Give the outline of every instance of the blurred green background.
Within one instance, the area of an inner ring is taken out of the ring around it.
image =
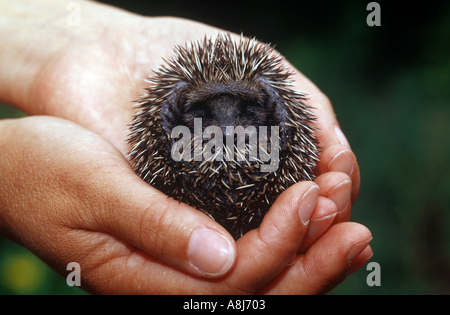
[[[363,268],[345,280],[330,294],[450,294],[450,43],[450,2],[429,0],[410,3],[405,1],[377,1],[381,6],[381,27],[369,27],[366,23],[368,1],[250,1],[155,1],[103,1],[144,15],[185,17],[249,36],[254,36],[265,42],[270,42],[329,97],[333,104],[339,121],[358,159],[362,180],[360,195],[352,211],[352,221],[360,222],[370,228],[374,237],[371,245],[374,251],[373,260],[381,265],[381,287],[370,287],[365,283],[369,272]],[[12,243],[0,238],[0,294],[81,294],[81,290],[67,286],[64,280],[26,250]],[[0,106],[0,118],[19,117],[24,114],[8,107]]]

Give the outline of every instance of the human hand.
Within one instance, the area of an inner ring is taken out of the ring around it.
[[[6,19],[3,37],[12,44],[2,46],[2,60],[4,71],[0,72],[0,84],[4,89],[0,96],[6,102],[15,105],[31,115],[49,115],[71,120],[97,133],[114,145],[125,155],[130,149],[126,141],[127,126],[133,114],[131,102],[144,92],[144,78],[161,64],[163,57],[167,58],[175,45],[207,36],[217,35],[219,29],[191,21],[174,18],[153,18],[143,17],[91,1],[80,2],[83,19],[80,26],[69,26],[66,21],[68,13],[66,9],[68,1],[57,1],[45,0],[33,1],[33,10],[30,9],[30,1],[22,1],[7,3],[3,8],[16,7],[16,12],[23,10],[22,14],[14,16],[16,25],[26,25],[26,30],[8,31],[10,21]],[[359,169],[355,157],[336,120],[329,100],[316,86],[292,66],[295,75],[293,79],[299,89],[307,91],[311,97],[308,102],[314,109],[319,130],[317,136],[322,145],[322,153],[317,167],[318,183],[335,182],[329,191],[321,190],[321,195],[332,199],[339,207],[334,223],[349,221],[351,208],[358,194],[360,184]],[[342,172],[350,176],[349,181],[341,178],[341,186],[337,187],[337,180],[331,172]],[[29,47],[40,46],[45,41],[45,49],[34,50],[31,54]],[[29,29],[34,29],[30,40]]]
[[[28,248],[63,275],[68,263],[74,261],[81,265],[82,289],[95,293],[200,294],[283,293],[322,293],[335,285],[346,275],[357,269],[370,258],[371,250],[367,245],[371,238],[370,231],[357,223],[341,223],[332,227],[304,253],[292,259],[307,233],[311,214],[325,199],[319,196],[319,187],[311,182],[301,182],[291,187],[278,198],[258,229],[249,232],[235,243],[226,231],[204,214],[188,206],[165,197],[137,177],[122,154],[100,136],[72,122],[52,117],[38,116],[0,122],[1,171],[0,186],[0,231],[11,239]],[[204,237],[216,235],[229,251],[221,256],[232,260],[223,261],[227,274],[220,278],[205,278],[199,267],[217,268],[214,252],[217,247],[201,248],[208,245]],[[202,250],[208,250],[208,256],[197,255]]]
[[[43,114],[61,117],[75,122],[99,134],[125,154],[129,148],[125,141],[126,124],[130,121],[133,112],[129,102],[142,93],[144,85],[143,79],[161,63],[161,57],[169,55],[174,46],[199,37],[216,35],[219,30],[205,25],[180,19],[162,18],[145,18],[93,2],[82,2],[83,22],[79,29],[68,27],[65,22],[67,2],[60,1],[61,17],[45,4],[51,1],[34,1],[43,4],[39,16],[40,20],[57,15],[56,22],[35,27],[37,39],[46,38],[46,50],[38,55],[31,55],[31,64],[16,62],[13,74],[6,78],[0,74],[0,80],[8,93],[2,93],[3,100],[15,105],[30,114]],[[359,192],[359,172],[355,157],[339,130],[329,100],[307,79],[296,70],[295,80],[298,87],[312,95],[310,105],[314,106],[320,130],[318,137],[324,148],[317,168],[318,176],[316,182],[320,187],[320,197],[311,218],[306,236],[297,239],[297,252],[302,254],[307,251],[322,234],[336,229],[328,226],[349,220],[351,206]],[[205,275],[185,262],[186,252],[185,248],[177,252],[164,251],[169,257],[155,255],[160,260],[187,272],[200,276]],[[27,49],[16,50],[17,45],[2,47],[5,64],[9,58],[19,58]],[[158,203],[159,208],[166,209],[173,204],[160,193],[153,190],[152,195]],[[158,234],[159,241],[167,245],[172,239],[168,232],[162,229],[162,236]],[[176,218],[183,220],[177,212],[171,212],[163,218],[168,224]],[[189,235],[184,235],[177,239],[177,243],[189,244]],[[210,221],[208,225],[218,232],[222,228]],[[71,36],[60,37],[62,29]],[[305,186],[305,182],[295,186]],[[346,224],[347,228],[356,226]],[[221,270],[224,274],[229,270]],[[201,226],[202,221],[196,225]]]

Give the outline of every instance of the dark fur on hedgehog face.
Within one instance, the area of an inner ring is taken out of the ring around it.
[[[248,85],[244,86],[239,81],[232,84],[212,84],[206,85],[195,91],[195,93],[188,93],[180,95],[177,104],[181,114],[179,120],[180,124],[188,127],[193,134],[194,132],[194,118],[202,118],[202,130],[209,126],[219,126],[225,136],[227,133],[226,127],[234,127],[241,126],[245,128],[249,126],[254,126],[257,131],[259,126],[269,126],[274,123],[273,114],[275,109],[275,105],[269,98],[265,89],[261,86],[255,84],[249,89]]]
[[[242,126],[245,128],[249,126],[253,126],[257,127],[262,125],[266,125],[268,113],[264,105],[257,102],[251,99],[241,99],[229,94],[219,94],[202,101],[197,102],[191,105],[184,113],[182,117],[182,123],[188,127],[194,133],[194,118],[202,118],[203,129],[208,126],[219,126],[224,134],[226,134],[226,126]]]

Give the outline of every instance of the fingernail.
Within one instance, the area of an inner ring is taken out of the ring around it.
[[[349,203],[350,203],[351,197],[352,181],[350,180],[344,180],[344,181],[334,187],[328,195],[327,197],[331,199],[336,205],[338,209],[338,213],[341,212],[346,209]]]
[[[307,190],[302,197],[299,208],[299,214],[302,222],[305,226],[309,221],[311,216],[317,202],[317,200],[319,193],[319,189],[318,185],[315,184]]]
[[[353,155],[351,151],[347,149],[341,151],[333,157],[333,159],[329,162],[328,166],[328,170],[331,171],[342,172],[350,176],[352,175],[354,165],[353,160]]]
[[[316,239],[320,237],[328,226],[331,225],[332,220],[336,217],[337,213],[332,213],[332,214],[325,216],[321,218],[312,220],[309,225],[308,230],[308,237],[314,239]],[[329,225],[325,225],[325,229],[324,226],[324,221],[330,222]]]
[[[341,144],[346,145],[350,147],[350,145],[347,139],[342,131],[338,125],[335,125],[334,130],[335,128],[335,133],[338,139]]]
[[[358,243],[352,247],[348,254],[347,259],[349,264],[364,250],[371,241],[373,238],[372,236],[371,238],[365,241]]]
[[[202,228],[194,232],[194,233],[191,237],[188,249],[188,258],[192,266],[203,274],[211,276],[219,276],[225,274],[233,265],[235,258],[235,252],[234,247],[230,241],[225,237],[209,229]]]
[[[287,266],[291,266],[295,264],[297,255],[297,253],[294,253],[287,265]]]

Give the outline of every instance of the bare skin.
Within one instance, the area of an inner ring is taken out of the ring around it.
[[[314,108],[320,130],[317,135],[323,146],[315,182],[301,182],[286,190],[276,201],[258,229],[251,231],[235,242],[226,230],[201,212],[169,198],[137,178],[124,155],[130,150],[126,140],[127,126],[134,112],[130,100],[137,99],[145,86],[144,78],[162,63],[161,57],[168,57],[174,45],[199,38],[216,35],[219,30],[203,24],[176,18],[148,18],[90,1],[81,1],[81,26],[67,25],[67,1],[41,0],[5,0],[0,9],[0,36],[4,43],[0,48],[0,101],[21,109],[32,116],[21,119],[0,121],[0,188],[0,234],[28,248],[62,275],[67,264],[76,260],[82,267],[82,288],[92,293],[191,294],[225,293],[316,294],[328,291],[367,262],[372,255],[370,230],[360,224],[349,222],[351,209],[359,191],[360,179],[357,161],[337,122],[330,102],[315,85],[294,68],[297,87],[313,96],[309,101]],[[209,255],[215,250],[219,255]]]

